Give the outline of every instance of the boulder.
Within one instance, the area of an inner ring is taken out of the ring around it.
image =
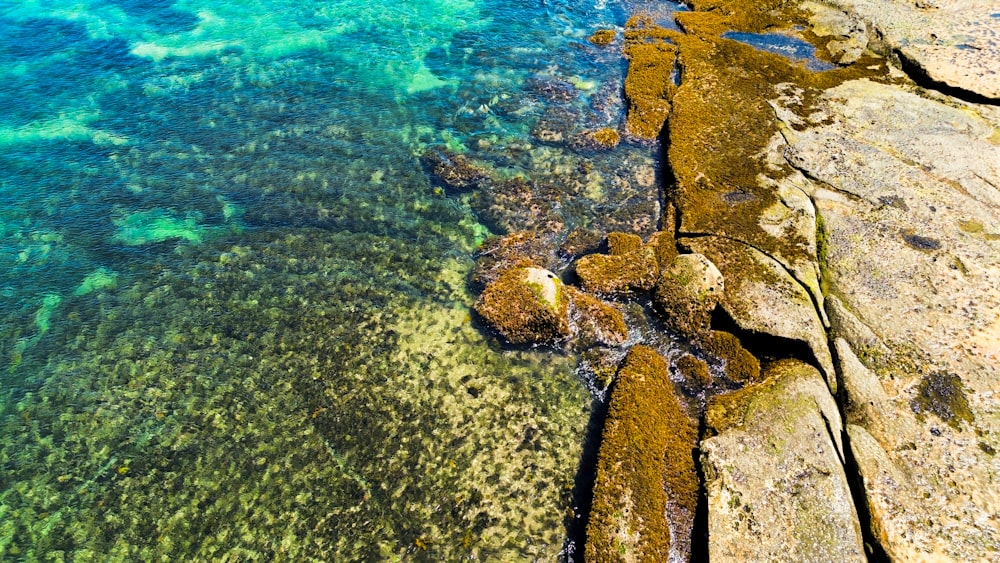
[[[638,236],[613,233],[608,237],[611,254],[595,254],[584,256],[576,262],[575,270],[580,279],[582,287],[587,291],[606,296],[624,296],[651,290],[656,282],[659,274],[658,251],[654,243],[638,246],[641,241]]]
[[[717,267],[707,258],[700,253],[677,255],[662,272],[656,284],[654,294],[654,303],[669,326],[686,337],[694,337],[709,329],[712,313],[723,294],[724,280]]]
[[[796,360],[783,360],[766,369],[766,381],[731,394],[719,396],[710,402],[706,415],[708,438],[701,443],[701,459],[708,499],[709,556],[712,561],[866,561],[861,530],[843,466],[838,441],[842,426],[837,406],[821,374],[815,368]]]
[[[556,275],[547,270],[531,267],[515,267],[506,271],[486,287],[475,304],[475,309],[485,321],[510,343],[519,344],[545,342],[567,337],[570,333],[569,312],[569,300],[562,284]]]

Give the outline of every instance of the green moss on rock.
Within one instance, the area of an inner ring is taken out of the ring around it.
[[[619,372],[613,391],[600,447],[592,507],[588,524],[585,556],[587,561],[668,561],[673,541],[682,553],[689,539],[697,496],[698,484],[692,453],[697,437],[696,428],[673,393],[666,360],[651,348],[637,345],[630,350]],[[678,534],[671,537],[671,528]]]
[[[916,395],[911,401],[911,409],[919,415],[927,413],[933,414],[953,428],[959,431],[961,422],[973,423],[974,417],[964,391],[961,378],[955,374],[940,371],[929,374],[922,378],[916,389]]]

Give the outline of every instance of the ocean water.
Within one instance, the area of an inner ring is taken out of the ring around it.
[[[616,47],[597,48],[585,40],[596,28],[618,28],[641,3],[598,0],[0,0],[0,559],[34,561],[249,560],[554,560],[565,548],[567,531],[578,517],[574,485],[594,400],[572,354],[555,349],[509,349],[475,320],[468,280],[477,247],[486,235],[543,225],[557,238],[575,230],[653,232],[659,219],[658,146],[632,142],[601,152],[580,142],[590,130],[622,127],[621,85],[625,66]],[[446,188],[427,169],[425,154],[465,154],[495,180],[529,187],[516,198]]]

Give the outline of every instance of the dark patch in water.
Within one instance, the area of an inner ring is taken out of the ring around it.
[[[901,236],[906,243],[913,248],[923,251],[937,250],[941,248],[941,244],[939,240],[931,237],[927,237],[915,234],[912,230],[908,229],[900,232]]]
[[[919,384],[916,397],[910,403],[911,409],[918,415],[929,413],[933,414],[958,431],[960,422],[972,423],[974,418],[964,391],[961,379],[958,375],[940,371],[924,377]]]
[[[199,18],[194,14],[173,8],[174,0],[111,0],[112,4],[116,5],[128,14],[141,20],[161,34],[171,34],[189,31],[195,28],[199,22]]]

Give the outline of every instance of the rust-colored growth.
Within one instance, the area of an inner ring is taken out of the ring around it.
[[[642,246],[642,239],[637,235],[628,233],[612,232],[607,237],[608,253],[611,255],[626,255],[640,250]]]
[[[627,126],[628,132],[640,138],[655,139],[660,134],[671,108],[670,101],[676,89],[672,79],[677,53],[677,46],[669,41],[672,32],[656,25],[647,17],[637,15],[629,19],[624,53],[629,62],[624,88],[628,105]]]
[[[741,341],[733,334],[721,331],[711,331],[701,339],[702,348],[708,353],[722,360],[725,364],[725,374],[730,380],[748,385],[760,381],[761,368],[759,360],[743,347]]]
[[[682,553],[689,549],[690,534],[697,498],[698,483],[692,453],[697,437],[695,426],[674,394],[669,378],[667,361],[653,349],[645,346],[635,346],[628,352],[613,389],[599,453],[592,505],[587,528],[586,560],[598,562],[631,561],[668,561],[672,541]],[[679,532],[676,538],[671,536],[671,528]]]
[[[671,226],[664,230],[658,231],[652,235],[647,242],[647,245],[654,248],[658,264],[662,267],[668,266],[678,254],[675,233]],[[666,222],[663,224],[672,226],[673,222]],[[672,205],[667,205],[672,210]],[[673,212],[670,211],[671,216]]]
[[[560,339],[570,335],[568,304],[565,289],[559,280],[550,272],[536,268],[519,267],[505,270],[498,279],[487,285],[473,308],[510,343],[517,344],[546,342]]]
[[[675,257],[668,266],[663,268],[654,292],[654,303],[658,311],[670,327],[686,338],[694,338],[709,329],[713,312],[722,296],[724,284],[722,275],[713,263],[702,254],[683,254]]]
[[[675,365],[685,381],[691,387],[697,389],[702,389],[712,384],[712,378],[708,366],[704,361],[690,354],[684,354],[675,361]]]
[[[599,46],[606,46],[610,44],[615,40],[616,33],[613,29],[599,29],[590,36],[588,40],[593,44]]]
[[[573,317],[577,325],[578,332],[577,337],[581,339],[584,345],[595,343],[603,344],[609,346],[618,346],[624,343],[628,338],[628,327],[625,321],[624,315],[620,309],[598,298],[571,287],[564,287],[573,309]]]
[[[610,255],[594,254],[582,257],[576,264],[576,272],[585,291],[607,296],[624,296],[639,292],[649,291],[653,288],[658,278],[659,268],[654,247],[647,245],[630,253]]]
[[[608,148],[612,148],[618,145],[620,141],[620,136],[617,130],[613,128],[604,128],[596,131],[592,134],[594,141],[601,146]]]

